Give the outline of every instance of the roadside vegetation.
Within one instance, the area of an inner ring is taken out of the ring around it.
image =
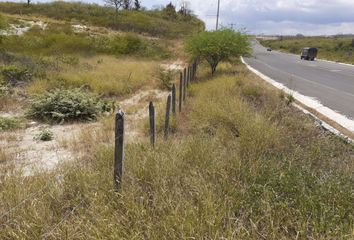
[[[42,16],[50,18],[88,25],[99,26],[121,31],[128,32],[144,33],[149,35],[163,37],[181,37],[195,33],[204,30],[204,23],[190,13],[186,14],[179,12],[173,7],[172,12],[170,8],[151,10],[140,9],[139,11],[129,10],[121,10],[117,13],[113,7],[105,7],[94,4],[67,2],[38,3],[29,5],[21,3],[3,2],[0,5],[0,11],[9,14],[32,15]]]
[[[265,40],[260,41],[263,46],[270,47],[273,49],[300,55],[302,48],[307,47],[314,47],[318,48],[318,58],[323,59],[340,62],[354,64],[354,41],[353,37],[337,36],[333,36],[331,37],[310,37],[292,38],[280,40]]]
[[[177,37],[189,35],[195,20],[187,21],[185,12],[178,12],[169,4],[164,10],[148,11],[119,11],[117,18],[127,19],[115,22],[115,9],[88,4],[56,2],[47,4],[0,3],[1,10],[7,13],[38,14],[68,22],[50,23],[45,29],[33,27],[21,36],[2,36],[0,43],[0,115],[0,173],[0,239],[254,239],[351,239],[354,235],[354,146],[318,127],[312,119],[292,107],[291,103],[294,99],[275,89],[248,71],[239,61],[238,56],[248,53],[249,49],[245,35],[225,29],[214,33],[201,33],[187,42],[188,57],[199,62],[197,81],[189,86],[184,112],[172,118],[172,135],[164,142],[161,130],[166,93],[156,88],[167,89],[179,80],[171,69],[162,67],[165,60],[174,61],[165,40],[148,38],[137,34],[141,31],[168,37]],[[125,109],[127,130],[126,137],[133,139],[126,142],[123,182],[119,192],[113,191],[114,125],[114,112],[122,103],[132,107]],[[158,140],[154,149],[147,140],[147,105],[152,99],[156,100]],[[71,25],[75,21],[122,30],[126,28],[136,33],[93,34],[93,32],[74,32]],[[42,163],[45,167],[55,162],[51,170],[27,166],[36,158],[38,149],[48,154]],[[24,141],[27,145],[28,152],[17,151]],[[139,93],[142,89],[154,90],[155,94]],[[74,132],[67,138],[57,139],[66,132]],[[142,21],[143,30],[139,29],[136,21]],[[130,131],[137,128],[142,134]],[[134,24],[129,26],[124,25],[124,21]]]
[[[192,86],[188,101],[190,106],[186,117],[178,118],[174,136],[167,142],[160,141],[154,150],[146,142],[127,144],[124,183],[119,194],[113,192],[112,173],[113,148],[105,145],[106,137],[113,129],[113,125],[103,129],[108,132],[98,136],[92,132],[86,132],[79,141],[87,154],[81,160],[60,166],[55,172],[39,174],[22,181],[20,175],[3,176],[1,180],[1,210],[5,211],[39,189],[46,188],[40,194],[4,218],[0,235],[3,238],[33,239],[45,236],[50,239],[61,239],[65,237],[79,239],[114,238],[140,238],[159,239],[163,238],[178,239],[190,237],[201,238],[260,239],[308,238],[321,239],[346,238],[352,237],[354,216],[353,207],[353,146],[317,127],[311,119],[296,111],[280,97],[280,92],[271,88],[240,65],[223,65],[213,80],[208,77],[207,68],[203,67],[199,73],[199,83]],[[62,219],[66,219],[59,226],[54,228]],[[54,176],[61,176],[59,183]]]

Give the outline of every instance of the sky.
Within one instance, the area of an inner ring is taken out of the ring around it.
[[[230,27],[232,23],[236,29],[246,29],[246,31],[253,34],[284,35],[293,35],[297,34],[312,35],[322,35],[345,34],[354,33],[354,0],[220,0],[220,24],[225,27]],[[206,23],[207,29],[211,30],[215,28],[217,3],[218,0],[183,0],[188,2],[190,9]],[[143,6],[149,8],[160,5],[165,5],[171,1],[175,6],[180,6],[182,0],[145,0],[141,0]],[[84,0],[82,1],[93,2],[103,4],[103,0]]]

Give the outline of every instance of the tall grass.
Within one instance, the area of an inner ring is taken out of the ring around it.
[[[354,64],[354,47],[352,44],[353,38],[347,37],[333,37],[329,38],[323,37],[307,37],[303,38],[298,38],[279,40],[274,40],[260,41],[265,46],[270,47],[276,50],[279,50],[296,54],[300,54],[302,48],[307,47],[314,47],[318,48],[318,58]]]
[[[0,30],[6,29],[8,27],[8,23],[6,18],[1,14],[0,15]]]
[[[204,23],[195,17],[185,17],[180,15],[175,19],[164,19],[162,11],[121,11],[117,17],[115,14],[115,10],[112,8],[100,6],[96,4],[91,4],[76,2],[66,2],[56,1],[58,2],[32,4],[28,6],[22,3],[14,3],[6,2],[0,3],[0,11],[11,14],[29,14],[40,15],[56,19],[70,21],[78,21],[85,24],[108,27],[117,30],[142,33],[146,33],[154,36],[171,37],[176,37],[188,35],[204,29]]]
[[[353,146],[317,128],[311,119],[295,111],[279,98],[277,92],[251,74],[244,67],[236,66],[227,74],[220,73],[213,79],[198,78],[201,82],[190,87],[188,102],[184,115],[179,117],[183,124],[177,124],[177,132],[168,142],[159,141],[155,150],[144,142],[127,145],[124,180],[121,191],[117,193],[112,191],[112,169],[113,147],[98,143],[112,143],[113,124],[108,120],[104,128],[109,137],[102,138],[93,133],[85,132],[74,147],[84,149],[88,154],[79,161],[60,166],[54,173],[44,173],[25,178],[18,175],[2,176],[0,188],[0,212],[6,211],[32,193],[44,187],[43,193],[26,202],[1,219],[0,238],[35,239],[46,237],[50,239],[258,239],[349,239],[353,237],[354,221]],[[253,88],[259,93],[258,98],[249,98],[244,88]]]
[[[42,79],[38,78],[28,85],[27,90],[32,94],[37,94],[55,88],[66,88],[85,87],[97,94],[107,96],[120,96],[130,94],[144,86],[148,86],[152,87],[156,86],[155,79],[158,68],[158,62],[150,60],[139,60],[132,58],[116,58],[108,56],[94,56],[96,57],[84,58],[80,58],[80,64],[71,67],[66,65],[60,72],[54,71],[48,72],[46,78]]]

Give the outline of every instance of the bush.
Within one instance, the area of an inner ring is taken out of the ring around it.
[[[41,130],[34,138],[34,140],[39,141],[50,141],[52,140],[54,136],[53,132],[49,129],[47,128],[45,128]]]
[[[27,69],[22,67],[11,65],[9,66],[5,66],[0,69],[2,75],[4,80],[8,83],[12,85],[16,85],[19,82],[24,82],[28,81],[32,79],[32,73]]]
[[[19,121],[13,118],[10,118],[0,117],[0,132],[3,131],[16,128],[19,127]]]
[[[104,101],[99,100],[95,95],[85,92],[80,89],[63,90],[59,89],[54,89],[56,90],[39,95],[34,96],[31,100],[29,109],[27,113],[27,116],[40,120],[48,121],[57,123],[61,123],[65,121],[72,121],[76,120],[85,121],[91,121],[97,119],[98,115],[103,112],[110,110],[109,105]]]

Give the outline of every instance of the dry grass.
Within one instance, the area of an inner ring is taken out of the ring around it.
[[[107,96],[118,96],[130,94],[142,87],[148,85],[152,88],[155,87],[155,75],[157,72],[158,66],[158,62],[150,60],[141,60],[126,58],[118,58],[106,56],[97,56],[86,59],[80,59],[80,63],[79,66],[67,67],[59,73],[55,72],[49,73],[47,79],[38,79],[29,85],[27,89],[30,93],[34,94],[55,88],[61,87],[65,88],[80,87],[84,86],[90,89],[95,93]]]
[[[153,150],[147,142],[127,144],[124,179],[121,191],[117,194],[112,189],[112,168],[113,150],[112,145],[113,117],[107,118],[99,134],[85,131],[72,146],[85,149],[87,154],[80,160],[60,166],[52,173],[44,173],[29,177],[11,175],[1,179],[0,190],[0,214],[7,211],[38,190],[45,188],[42,192],[1,218],[0,239],[187,239],[352,239],[354,226],[353,193],[354,180],[353,147],[316,127],[312,120],[295,110],[279,97],[279,92],[248,72],[243,66],[227,66],[214,79],[199,78],[200,82],[189,89],[188,106],[184,111],[186,115],[177,117],[176,134],[165,143],[159,134],[157,147]],[[255,94],[248,89],[257,89]]]

